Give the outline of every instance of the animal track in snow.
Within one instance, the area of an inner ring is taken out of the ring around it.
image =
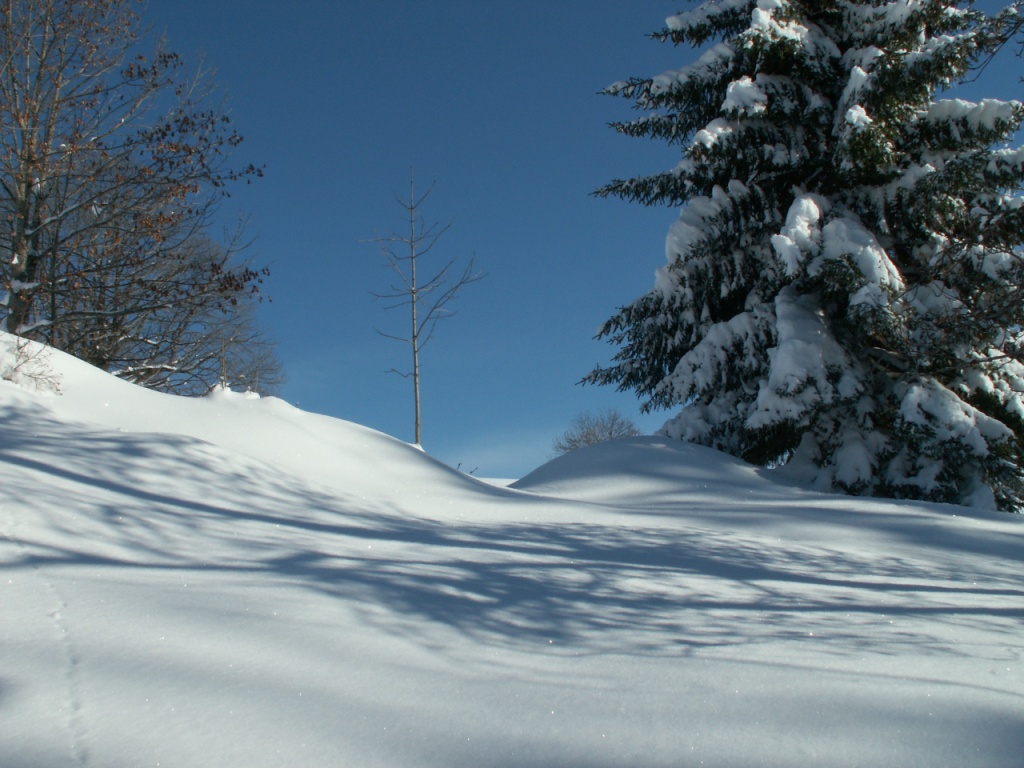
[[[9,520],[0,529],[0,536],[14,545],[23,564],[31,565],[37,581],[56,607],[45,613],[57,636],[56,641],[62,649],[54,654],[63,658],[62,671],[64,693],[61,700],[53,704],[64,716],[71,757],[74,764],[83,768],[89,768],[90,764],[86,730],[82,713],[81,678],[79,667],[80,659],[65,614],[68,606],[57,588],[34,561],[33,553],[23,540],[15,532],[20,523]]]

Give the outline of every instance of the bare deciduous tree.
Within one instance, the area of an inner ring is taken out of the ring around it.
[[[197,259],[195,253],[207,247],[206,233],[228,181],[261,175],[258,168],[231,169],[226,158],[241,140],[222,111],[209,106],[213,86],[205,73],[184,77],[180,58],[159,44],[151,56],[143,57],[137,0],[0,0],[0,215],[7,223],[0,228],[1,276],[5,290],[6,326],[10,332],[40,339],[110,370],[120,366],[115,360],[136,354],[110,348],[118,340],[143,338],[154,353],[161,348],[160,333],[151,334],[156,318],[194,319],[219,307],[232,307],[257,284],[260,272],[233,265],[231,248],[218,250],[214,257]],[[129,332],[146,326],[145,334]]]
[[[599,413],[583,412],[574,418],[569,429],[561,436],[555,439],[553,447],[557,453],[564,454],[582,447],[599,443],[618,438],[640,435],[641,433],[632,420],[625,416],[615,409],[610,408]]]
[[[160,259],[119,259],[75,276],[76,291],[66,289],[64,280],[51,286],[52,314],[60,320],[44,329],[51,344],[117,376],[146,387],[182,395],[201,395],[215,385],[240,386],[271,395],[284,380],[280,365],[273,360],[275,344],[257,327],[254,310],[260,296],[222,282],[234,280],[239,269],[228,266],[236,248],[230,243],[226,247],[198,234]],[[253,373],[254,365],[264,374]]]
[[[426,280],[421,275],[422,259],[431,251],[450,226],[425,225],[421,212],[422,206],[432,191],[433,185],[420,197],[416,197],[414,177],[410,171],[408,200],[403,200],[396,195],[396,199],[406,213],[408,231],[375,238],[373,242],[382,243],[381,252],[388,265],[397,276],[397,281],[387,293],[372,293],[375,297],[389,302],[387,309],[408,307],[410,312],[407,336],[377,331],[382,335],[409,345],[412,356],[412,370],[404,372],[394,368],[390,371],[412,379],[414,398],[414,432],[416,445],[421,443],[420,352],[432,337],[438,321],[455,315],[449,306],[464,287],[483,278],[485,273],[475,270],[475,263],[472,257],[461,271],[456,269],[454,258],[435,271],[429,271]]]

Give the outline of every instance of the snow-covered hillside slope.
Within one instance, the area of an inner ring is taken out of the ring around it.
[[[0,386],[0,767],[271,766],[572,766],[1024,766],[1024,533],[1021,517],[960,508],[825,496],[802,489],[713,451],[648,437],[618,441],[560,457],[507,489],[480,483],[393,439],[353,424],[297,410],[278,400],[222,392],[196,401],[139,390],[57,353],[47,363],[60,380],[61,395],[33,391],[30,380]]]

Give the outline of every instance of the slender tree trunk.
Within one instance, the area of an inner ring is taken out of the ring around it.
[[[416,270],[417,264],[417,244],[415,212],[416,208],[413,176],[410,173],[410,202],[409,209],[410,237],[409,241],[410,253],[411,287],[411,341],[413,359],[414,421],[415,445],[421,445],[421,410],[419,364],[418,286]]]
[[[27,320],[35,289],[31,286],[35,282],[39,266],[39,250],[41,235],[41,203],[34,191],[32,182],[26,178],[19,185],[19,198],[15,204],[15,217],[12,241],[11,282],[8,300],[7,331],[18,335]]]

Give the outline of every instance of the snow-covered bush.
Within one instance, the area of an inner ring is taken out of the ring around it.
[[[42,344],[0,331],[0,380],[7,381],[31,391],[60,393],[60,376],[51,369],[49,362],[50,349]]]

